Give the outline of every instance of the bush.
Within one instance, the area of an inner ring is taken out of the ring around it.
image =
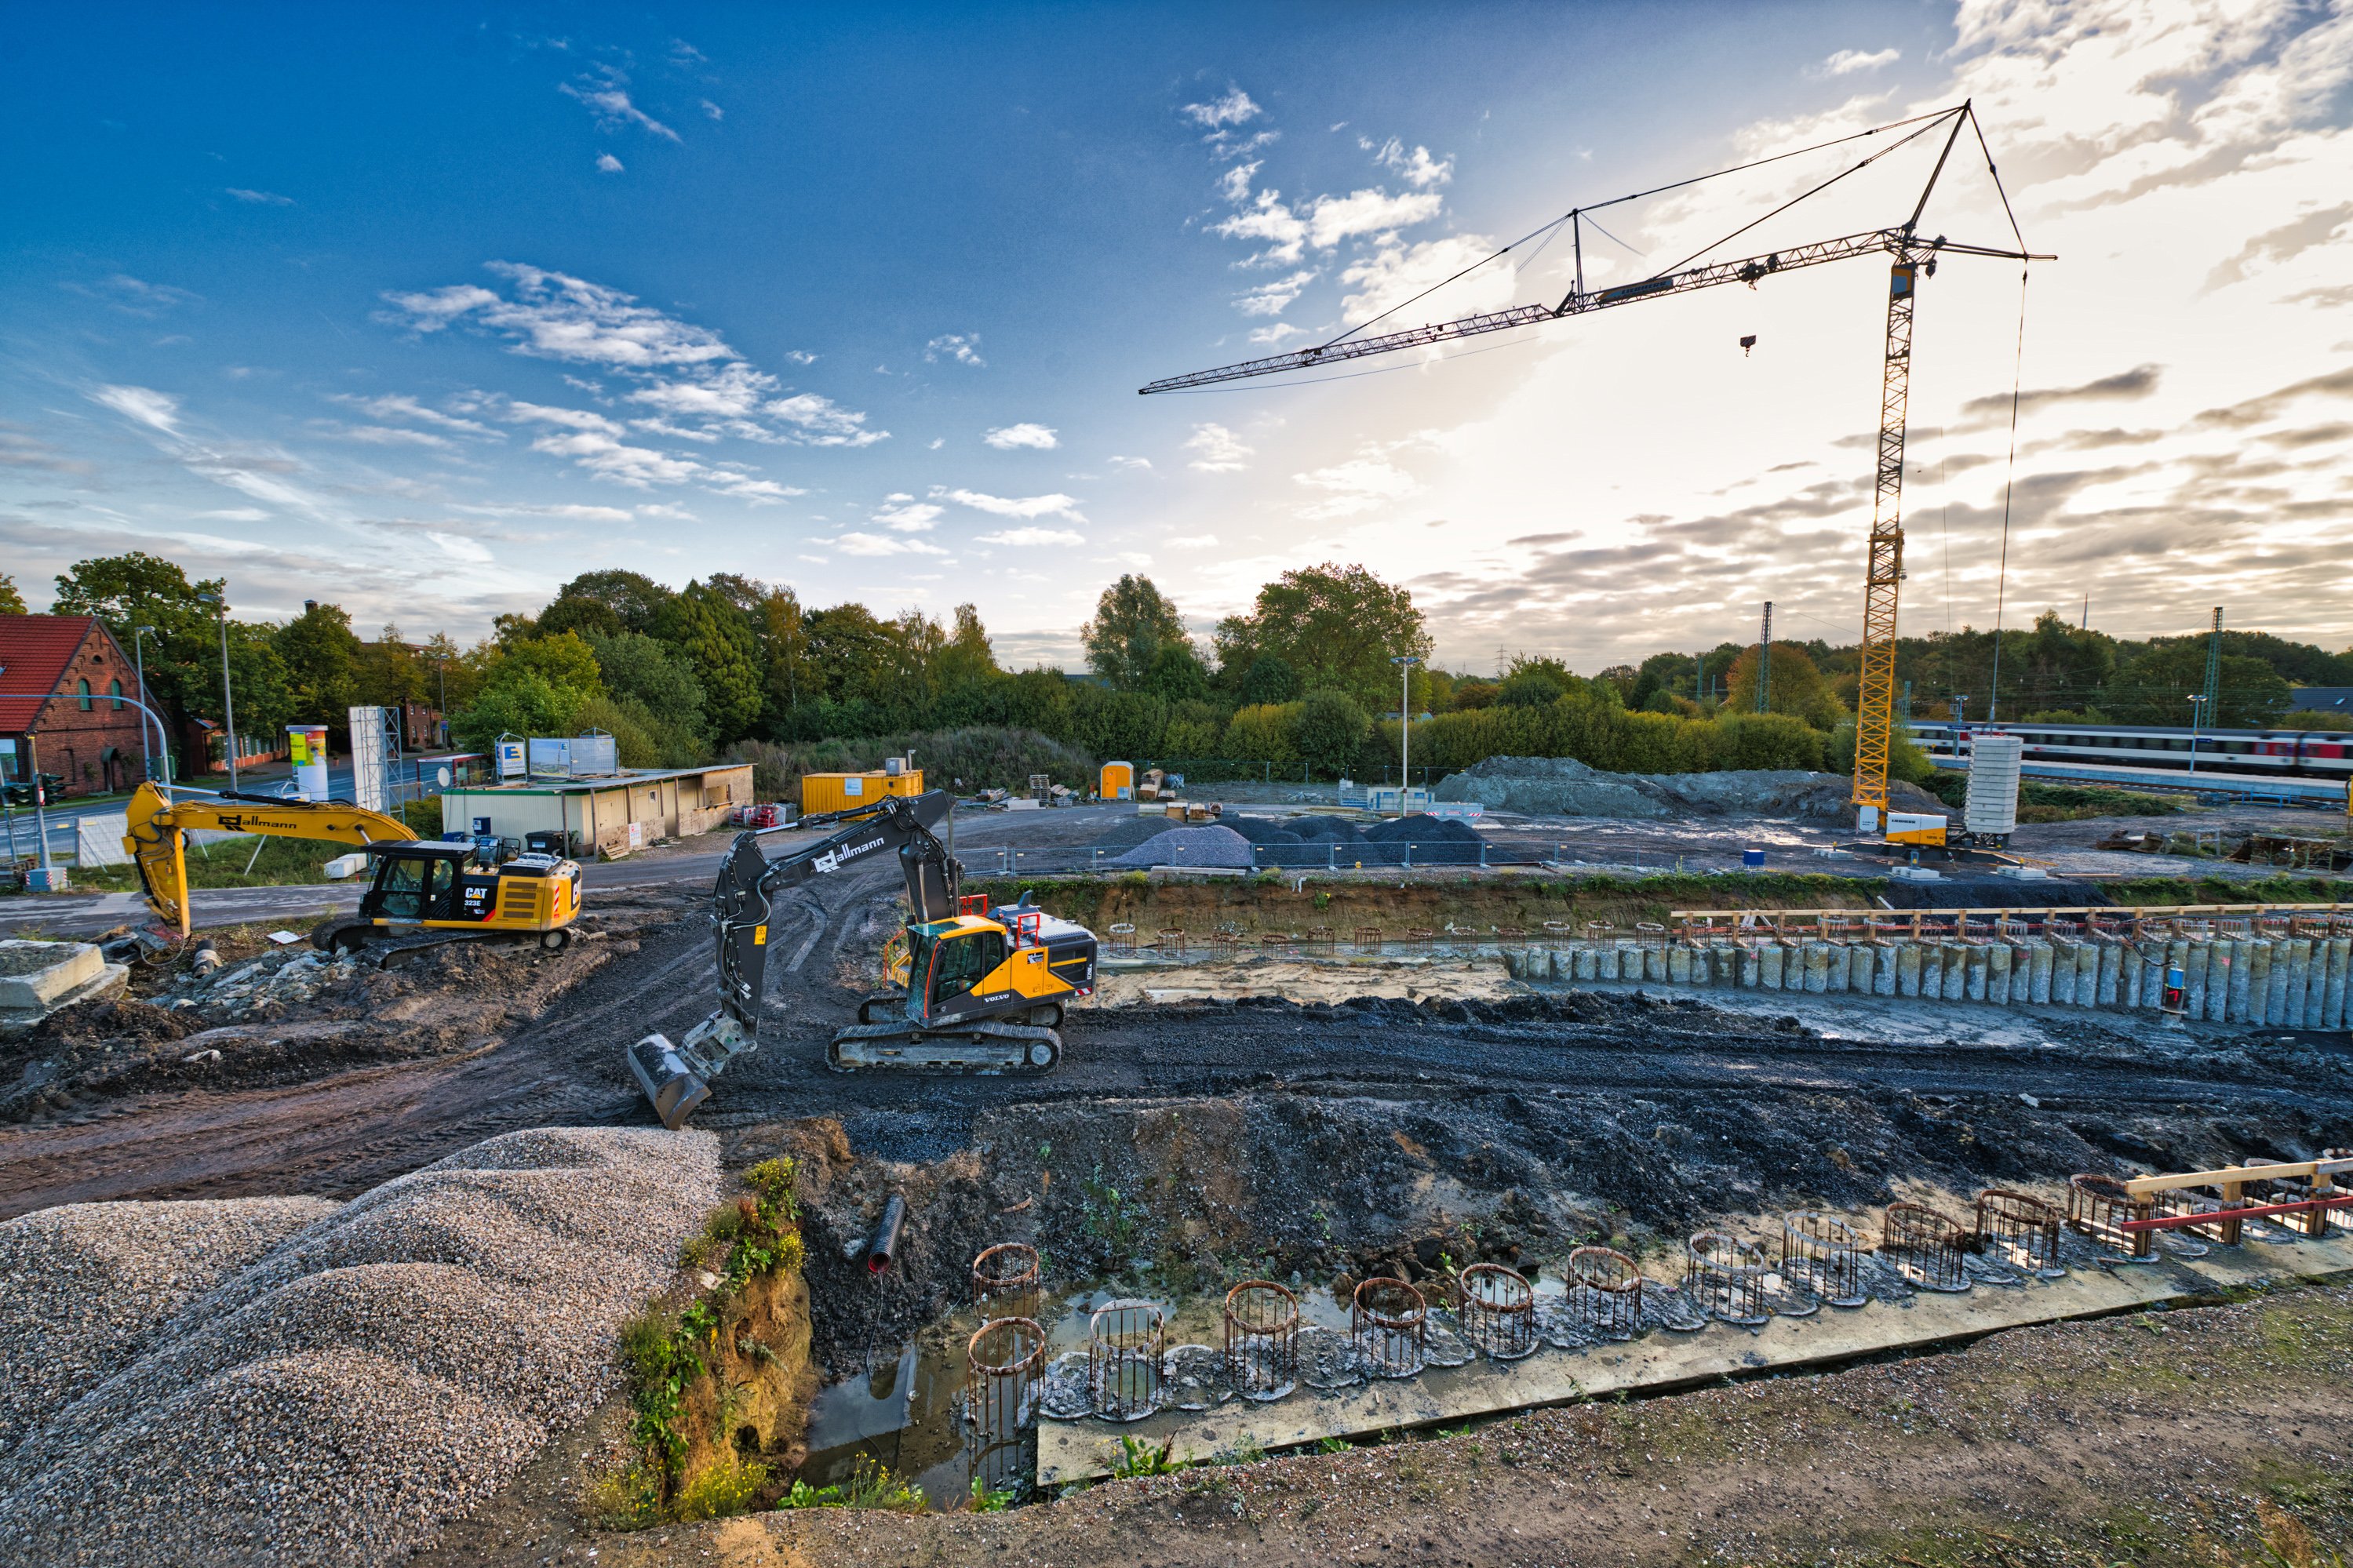
[[[1226,726],[1222,748],[1224,755],[1231,760],[1272,762],[1279,767],[1295,766],[1301,759],[1293,738],[1303,703],[1261,703],[1239,710]]]
[[[1370,723],[1363,709],[1347,694],[1326,689],[1311,692],[1300,705],[1292,737],[1297,752],[1307,765],[1320,773],[1335,777],[1354,765]]]
[[[435,839],[439,837],[444,830],[441,797],[437,795],[401,803],[400,814],[406,825],[421,838]]]

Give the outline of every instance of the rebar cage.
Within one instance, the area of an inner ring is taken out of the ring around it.
[[[1368,1377],[1402,1378],[1417,1375],[1424,1367],[1428,1305],[1419,1290],[1402,1279],[1378,1276],[1357,1284],[1352,1299],[1351,1323],[1352,1342],[1359,1367]]]
[[[1094,1311],[1090,1321],[1089,1368],[1092,1413],[1111,1421],[1135,1421],[1152,1414],[1161,1403],[1166,1313],[1155,1303],[1118,1300]]]
[[[1900,1201],[1887,1205],[1881,1241],[1882,1255],[1897,1268],[1905,1280],[1916,1288],[1943,1292],[1959,1292],[1970,1287],[1964,1261],[1969,1237],[1957,1224],[1935,1209],[1917,1204]]]
[[[1494,1360],[1516,1360],[1534,1352],[1539,1342],[1533,1289],[1526,1279],[1514,1270],[1498,1264],[1482,1263],[1466,1268],[1458,1278],[1455,1292],[1455,1312],[1464,1338],[1478,1350]]]
[[[2153,1257],[2153,1235],[2147,1230],[2129,1231],[2123,1228],[2125,1221],[2147,1218],[2152,1206],[2147,1200],[2133,1195],[2120,1180],[2104,1174],[2081,1173],[2069,1178],[2067,1226],[2115,1255],[2112,1260],[2145,1260]]]
[[[1574,1321],[1588,1331],[1608,1339],[1630,1339],[1640,1327],[1643,1279],[1634,1259],[1622,1252],[1601,1246],[1582,1246],[1572,1250],[1567,1260],[1567,1307]]]
[[[1230,1289],[1224,1301],[1225,1370],[1229,1387],[1243,1397],[1261,1401],[1279,1399],[1293,1392],[1298,1381],[1298,1335],[1301,1320],[1296,1297],[1284,1286],[1267,1280],[1248,1280]]]
[[[2055,1278],[2066,1272],[2059,1258],[2059,1237],[2063,1216],[2053,1205],[2027,1194],[2002,1189],[1985,1189],[1977,1194],[1975,1240],[1980,1253],[2044,1277]]]
[[[1046,1359],[1047,1337],[1041,1325],[1029,1317],[1003,1317],[985,1323],[968,1340],[965,1405],[978,1452],[1016,1440],[1022,1428],[1031,1424]]]
[[[1839,1307],[1861,1306],[1868,1298],[1862,1282],[1862,1237],[1850,1224],[1833,1215],[1800,1210],[1783,1215],[1781,1271],[1785,1279],[1804,1289],[1824,1303]]]
[[[1003,1318],[1037,1318],[1039,1298],[1039,1258],[1035,1248],[1025,1244],[1008,1243],[989,1247],[976,1256],[970,1268],[972,1298],[983,1323]]]
[[[1761,1249],[1721,1231],[1701,1231],[1687,1241],[1685,1288],[1700,1312],[1727,1323],[1741,1326],[1762,1325],[1769,1317],[1765,1300],[1767,1269]]]

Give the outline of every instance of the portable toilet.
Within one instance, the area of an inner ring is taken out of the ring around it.
[[[1134,763],[1124,761],[1107,761],[1102,765],[1099,782],[1099,797],[1104,800],[1132,800],[1134,777]]]

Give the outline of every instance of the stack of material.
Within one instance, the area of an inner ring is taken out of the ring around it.
[[[533,1131],[496,1138],[337,1206],[311,1198],[69,1205],[0,1225],[0,1564],[200,1563],[337,1563],[395,1558],[503,1486],[557,1425],[586,1414],[610,1383],[617,1326],[671,1279],[679,1247],[720,1197],[716,1139],[709,1133],[589,1128]]]
[[[1124,868],[1147,868],[1165,866],[1233,869],[1251,867],[1251,841],[1227,825],[1166,828],[1104,864]]]
[[[1845,822],[1852,821],[1852,781],[1843,775],[1797,770],[1765,770],[1650,774],[1605,773],[1568,758],[1493,757],[1442,780],[1433,794],[1440,802],[1472,802],[1528,816],[1584,816],[1652,820],[1688,816],[1746,815]],[[1914,785],[1890,781],[1888,805],[1892,810],[1942,814],[1947,809],[1936,798]]]

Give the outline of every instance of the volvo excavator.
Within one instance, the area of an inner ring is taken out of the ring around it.
[[[913,797],[888,797],[856,810],[803,818],[797,828],[843,823],[833,835],[771,861],[761,849],[760,838],[783,828],[747,830],[737,837],[717,877],[711,905],[719,976],[719,1006],[676,1044],[657,1032],[629,1047],[628,1066],[666,1127],[678,1130],[710,1093],[710,1081],[736,1057],[757,1048],[765,969],[780,899],[790,889],[895,852],[909,906],[902,957],[885,961],[891,979],[905,978],[902,990],[867,996],[859,1004],[858,1023],[838,1030],[827,1049],[834,1070],[910,1069],[937,1073],[1042,1073],[1057,1065],[1065,1005],[1093,992],[1097,943],[1093,932],[1024,902],[992,908],[986,896],[960,894],[961,863],[952,855],[951,795],[935,789]]]
[[[185,857],[186,834],[200,830],[335,842],[363,848],[373,864],[373,877],[356,917],[330,920],[312,932],[313,944],[335,952],[393,937],[408,945],[489,936],[531,939],[552,950],[565,945],[580,908],[581,868],[566,858],[529,854],[489,868],[477,865],[473,846],[422,840],[401,820],[343,801],[321,802],[232,792],[191,794],[176,799],[153,783],[143,783],[127,804],[124,848],[137,870],[145,901],[163,929],[185,940],[192,931]]]

